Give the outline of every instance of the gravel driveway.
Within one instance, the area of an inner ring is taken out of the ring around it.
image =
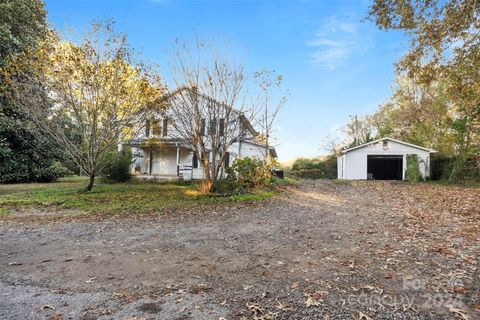
[[[5,218],[0,223],[0,319],[361,319],[480,319],[480,281],[478,259],[480,255],[480,189],[388,182],[363,182],[307,181],[302,186],[290,188],[280,195],[264,202],[204,206],[154,217],[54,219],[39,222]]]

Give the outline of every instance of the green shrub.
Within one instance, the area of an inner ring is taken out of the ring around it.
[[[264,161],[259,159],[246,157],[242,159],[238,159],[233,163],[230,175],[233,177],[227,179],[235,180],[241,184],[251,188],[257,187],[263,185],[269,185],[272,178],[272,168]]]
[[[38,168],[33,171],[34,179],[35,182],[40,182],[47,183],[56,181],[58,178],[70,175],[73,173],[61,163],[55,160],[51,166],[44,168]]]
[[[291,175],[296,176],[300,178],[311,178],[316,179],[320,178],[335,179],[337,178],[337,161],[335,155],[330,155],[322,159],[318,158],[309,159],[303,158],[298,159],[293,163]],[[321,170],[320,174],[317,170]]]
[[[229,179],[223,179],[225,180],[220,180],[216,181],[214,188],[215,193],[221,194],[224,195],[237,195],[246,193],[248,190],[248,186],[238,181]]]
[[[293,164],[291,170],[294,171],[299,171],[303,169],[319,169],[320,164],[321,160],[317,158],[310,159],[304,158],[298,158]]]
[[[449,180],[455,161],[456,160],[452,157],[437,154],[433,154],[431,157],[430,164],[431,168],[430,173],[430,180]]]
[[[295,171],[291,171],[290,174],[296,177],[303,179],[318,179],[325,178],[325,175],[323,171],[319,169],[302,169]]]
[[[271,180],[271,183],[276,186],[297,186],[301,185],[301,179],[295,176],[293,176],[289,175],[291,176],[286,176],[283,178],[279,178],[274,176]]]
[[[407,162],[406,178],[405,176],[406,181],[417,182],[424,179],[423,178],[420,172],[419,165],[420,164],[418,156],[415,154],[409,154],[406,156]]]
[[[105,178],[106,182],[114,183],[119,182],[128,182],[131,178],[131,172],[132,156],[132,152],[130,148],[125,148],[119,153],[115,153],[111,155],[113,159],[112,159],[110,164],[103,172],[102,176]]]

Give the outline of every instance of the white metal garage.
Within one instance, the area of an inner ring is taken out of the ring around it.
[[[407,155],[414,154],[418,155],[420,172],[424,178],[429,176],[429,172],[430,154],[437,151],[390,138],[383,138],[348,149],[343,151],[337,158],[338,179],[349,179],[347,180],[360,179],[391,180],[404,180],[406,171]]]

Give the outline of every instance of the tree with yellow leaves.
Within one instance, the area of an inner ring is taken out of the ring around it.
[[[17,68],[8,71],[17,102],[38,128],[37,134],[48,139],[57,147],[62,149],[90,178],[86,188],[87,192],[92,189],[95,179],[116,157],[119,143],[126,143],[136,135],[149,116],[152,103],[161,93],[159,87],[154,86],[158,79],[150,74],[150,68],[144,64],[136,62],[134,50],[128,46],[126,36],[115,32],[111,21],[93,23],[90,31],[85,34],[79,44],[72,42],[59,40],[55,33],[51,32],[40,48],[35,52],[29,52],[12,64]],[[18,71],[26,67],[31,71],[32,77]]]

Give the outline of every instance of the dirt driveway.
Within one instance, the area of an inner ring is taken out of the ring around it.
[[[111,219],[56,220],[45,222],[6,220],[0,222],[0,319],[365,319],[480,319],[480,281],[478,260],[480,255],[480,189],[387,182],[359,182],[345,183],[325,181],[312,182],[288,190],[283,194],[264,202],[201,207],[184,212],[172,212],[163,216]]]

